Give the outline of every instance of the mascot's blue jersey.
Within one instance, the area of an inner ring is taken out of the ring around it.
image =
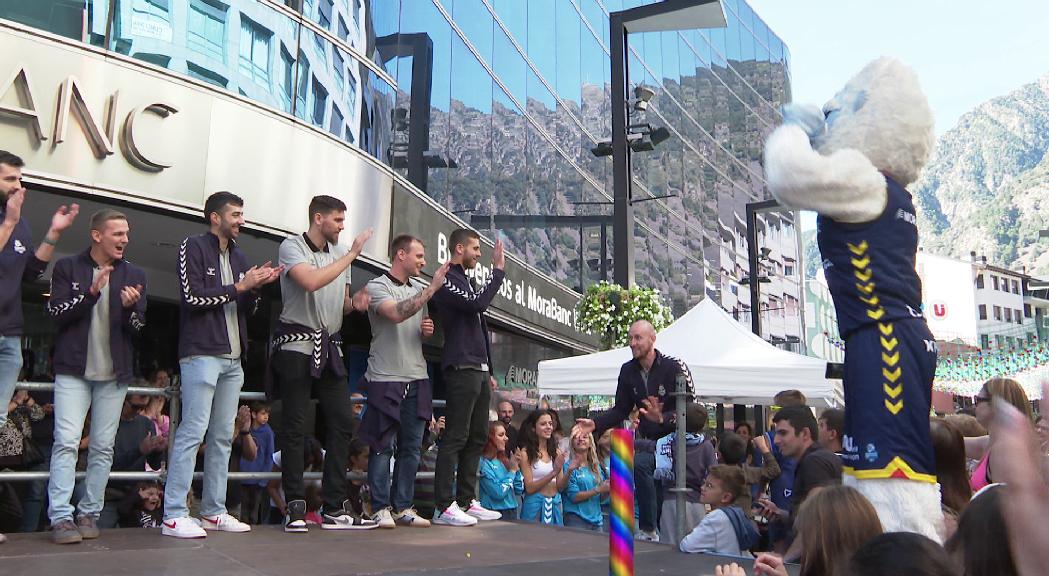
[[[844,471],[858,478],[902,478],[935,483],[935,465],[929,429],[932,384],[936,362],[936,343],[921,314],[921,282],[914,268],[918,239],[912,195],[892,179],[886,178],[888,193],[886,209],[876,220],[861,224],[840,223],[820,215],[818,222],[818,241],[824,262],[825,274],[836,309],[840,333],[846,342],[844,379],[846,412],[843,463]]]
[[[918,242],[915,211],[910,192],[886,176],[888,194],[886,208],[878,218],[870,222],[858,224],[841,223],[820,215],[817,220],[819,246],[825,275],[835,306],[839,330],[842,339],[861,327],[887,321],[921,317],[921,282],[914,268]]]

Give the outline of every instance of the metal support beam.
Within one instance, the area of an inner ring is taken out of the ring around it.
[[[630,151],[627,141],[627,104],[628,76],[627,31],[623,12],[612,12],[610,16],[610,36],[612,129],[613,167],[613,259],[614,281],[627,289],[634,283],[634,223],[631,199]]]
[[[760,338],[762,334],[761,329],[759,279],[760,274],[759,267],[757,228],[757,215],[761,212],[773,210],[780,207],[777,201],[773,200],[749,203],[746,204],[746,229],[748,249],[749,281],[752,332]]]

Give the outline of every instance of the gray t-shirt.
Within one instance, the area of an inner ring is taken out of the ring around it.
[[[84,379],[95,381],[110,381],[116,379],[112,358],[110,336],[110,304],[109,299],[110,293],[108,281],[100,290],[99,297],[92,309],[90,323]],[[102,268],[96,267],[93,273],[92,281],[96,280]]]
[[[234,299],[223,306],[226,328],[231,350],[229,354],[221,355],[222,358],[236,359],[240,358],[242,352],[240,339],[237,303],[237,299]],[[220,268],[221,280],[223,285],[233,285],[237,281],[233,278],[228,249],[224,251],[220,251]]]
[[[338,277],[330,283],[311,293],[307,292],[289,276],[290,270],[296,265],[304,263],[316,268],[322,268],[334,262],[349,252],[349,248],[339,245],[327,244],[327,252],[322,248],[316,252],[308,245],[304,236],[300,234],[284,239],[279,248],[279,265],[286,266],[280,280],[283,302],[283,307],[280,317],[281,322],[306,326],[314,330],[323,329],[329,334],[337,334],[341,329],[344,316],[343,307],[346,288],[351,282],[351,267],[348,266],[342,276]],[[282,345],[281,349],[299,352],[308,355],[312,354],[312,344],[308,342],[291,342]]]
[[[365,376],[371,382],[405,382],[428,378],[425,360],[422,353],[421,323],[428,314],[425,306],[409,318],[400,323],[392,322],[378,313],[379,306],[386,301],[403,301],[423,291],[424,287],[418,280],[401,283],[386,273],[368,282],[367,288],[371,298],[368,315],[373,335],[369,353],[368,367]]]

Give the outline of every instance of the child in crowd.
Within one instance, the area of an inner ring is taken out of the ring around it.
[[[252,461],[241,457],[240,466],[240,472],[266,472],[271,471],[275,446],[274,432],[268,424],[270,413],[270,406],[264,402],[254,402],[249,406],[252,420],[250,434],[254,438],[256,446],[256,456]],[[268,510],[268,506],[263,506],[264,496],[268,482],[264,480],[244,480],[243,484],[242,515],[241,520],[249,524],[260,524],[265,517],[264,510]]]
[[[745,463],[747,458],[747,447],[743,437],[733,432],[725,432],[718,446],[718,459],[722,464],[738,467],[743,473],[746,490],[735,503],[750,517],[755,516],[752,506],[752,496],[755,491],[754,487],[760,488],[780,476],[781,470],[776,458],[772,454],[765,435],[760,435],[751,439],[751,444],[758,456],[754,460],[762,462],[762,466],[752,466]]]
[[[704,505],[700,503],[701,488],[710,468],[716,464],[716,452],[712,442],[703,432],[708,418],[708,412],[702,404],[692,402],[686,405],[686,487],[690,489],[686,496],[686,529],[690,529],[698,525],[705,515]],[[676,434],[671,434],[655,442],[656,464],[654,478],[662,482],[663,498],[659,527],[660,543],[678,543],[683,535],[677,532],[677,497],[671,490],[675,485]]]
[[[564,464],[564,472],[568,477],[568,484],[563,494],[563,520],[565,526],[593,531],[601,531],[603,526],[601,507],[601,498],[608,494],[610,486],[608,476],[600,466],[592,434],[577,434],[571,438],[572,462]]]
[[[160,484],[156,482],[139,482],[134,489],[129,491],[118,508],[119,526],[126,528],[142,527],[147,528],[160,528],[163,517],[163,490]]]
[[[347,464],[348,472],[354,472],[364,475],[359,479],[354,479],[349,482],[347,488],[347,503],[355,514],[365,518],[370,518],[372,514],[370,494],[366,476],[368,468],[369,454],[369,447],[361,438],[356,436],[351,439]]]
[[[483,508],[499,512],[504,520],[512,520],[518,518],[516,496],[524,493],[523,477],[520,471],[520,448],[509,457],[505,454],[508,438],[505,425],[500,421],[494,421],[489,424],[488,439],[482,453],[480,468],[480,501]]]
[[[700,502],[709,506],[713,509],[679,544],[680,551],[691,553],[709,552],[742,556],[750,556],[749,549],[758,542],[759,535],[753,524],[735,503],[744,490],[744,480],[742,471],[736,467],[721,465],[715,465],[710,469],[701,491]]]

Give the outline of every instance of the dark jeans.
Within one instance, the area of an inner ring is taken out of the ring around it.
[[[480,457],[488,435],[488,422],[491,393],[488,372],[471,369],[445,369],[444,376],[447,406],[445,411],[446,427],[439,448],[435,473],[435,502],[438,510],[442,511],[455,500],[465,510],[477,496],[478,469]],[[456,493],[453,498],[453,485]]]
[[[655,463],[655,454],[651,452],[636,452],[634,459],[634,469],[635,491],[638,504],[638,522],[640,530],[649,531],[655,530],[657,523],[657,514],[658,508],[656,484],[654,479]]]
[[[268,515],[269,505],[269,496],[265,487],[257,485],[252,485],[244,484],[242,487],[243,498],[241,504],[241,511],[240,520],[248,524],[262,524]]]
[[[418,389],[419,385],[416,380],[408,385],[405,396],[400,406],[400,423],[396,437],[383,452],[370,452],[368,467],[368,481],[371,494],[372,510],[377,511],[392,505],[394,511],[399,512],[411,507],[414,499],[414,484],[420,461],[422,438],[428,422],[418,418]],[[392,479],[392,501],[391,498],[391,478],[390,463],[396,454]],[[372,390],[377,390],[377,383],[372,383]],[[366,412],[365,419],[375,415]]]
[[[328,367],[317,380],[311,376],[312,357],[297,352],[280,350],[274,355],[273,364],[279,387],[283,417],[281,449],[282,482],[287,502],[305,499],[304,472],[304,428],[305,415],[311,401],[311,389],[315,392],[324,413],[327,430],[322,480],[323,505],[326,510],[340,510],[347,495],[347,463],[351,432],[350,423],[353,417],[349,391],[345,379],[339,377]]]

